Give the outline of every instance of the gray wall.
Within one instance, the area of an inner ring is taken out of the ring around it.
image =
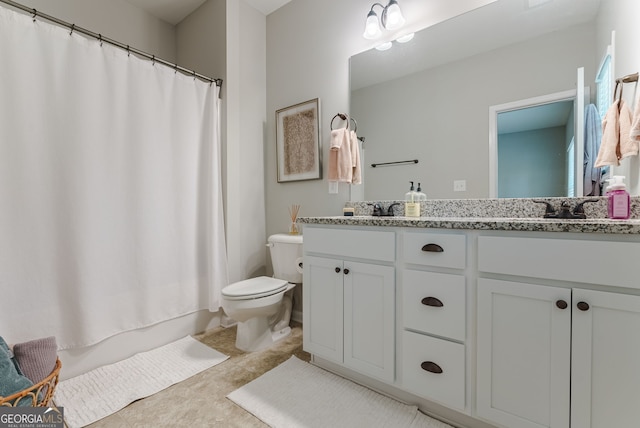
[[[595,25],[580,25],[529,41],[508,46],[378,85],[368,87],[352,92],[351,114],[358,119],[358,133],[366,137],[364,176],[365,180],[365,200],[401,199],[406,191],[409,181],[421,182],[423,190],[429,198],[485,198],[489,196],[489,125],[488,114],[490,106],[567,90],[575,88],[577,68],[584,65],[586,82],[593,82],[596,70]],[[420,163],[403,166],[371,168],[369,163],[409,159],[419,158]],[[467,192],[453,192],[453,180],[467,180]]]

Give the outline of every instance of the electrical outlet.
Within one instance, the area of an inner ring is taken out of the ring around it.
[[[466,180],[454,180],[453,185],[453,190],[457,192],[466,191]]]

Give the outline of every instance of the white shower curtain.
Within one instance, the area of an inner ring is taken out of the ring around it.
[[[222,211],[218,88],[122,50],[19,13],[0,7],[0,335],[14,343],[54,334],[62,349],[90,345],[120,332],[142,327],[204,309],[219,310],[220,289],[228,283]]]

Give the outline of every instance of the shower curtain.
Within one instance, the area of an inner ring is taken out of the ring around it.
[[[0,220],[0,335],[12,343],[53,335],[62,349],[92,345],[114,334],[146,326],[204,309],[218,311],[220,290],[228,283],[222,209],[218,87],[149,61],[112,46],[0,6]]]

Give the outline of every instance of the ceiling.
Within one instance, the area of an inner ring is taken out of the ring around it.
[[[191,13],[207,1],[205,0],[126,0],[127,2],[136,6],[144,10],[150,14],[171,24],[176,25]],[[290,2],[292,0],[244,0],[249,4],[266,15],[267,15]]]

